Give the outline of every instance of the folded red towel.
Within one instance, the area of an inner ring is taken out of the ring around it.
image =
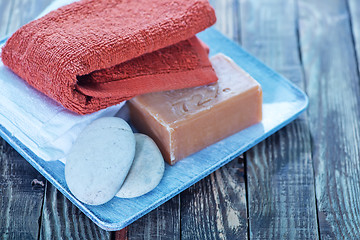
[[[208,59],[206,50],[194,35],[212,25],[216,19],[214,12],[207,0],[135,0],[84,0],[61,8],[20,28],[7,42],[2,51],[2,59],[5,65],[33,86],[50,97],[56,100],[69,109],[82,114],[90,113],[130,98],[136,95],[148,92],[174,89],[197,86],[213,82],[217,80],[216,76]]]
[[[124,99],[128,99],[137,95],[147,92],[161,91],[203,85],[217,80],[208,58],[208,47],[195,37],[189,39],[154,52],[145,54],[139,57],[106,69],[102,69],[83,76],[79,76],[76,88],[77,90],[87,96],[102,98],[109,98],[120,96]]]

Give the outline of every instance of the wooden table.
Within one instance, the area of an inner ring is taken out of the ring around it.
[[[360,0],[212,0],[212,4],[216,10],[218,18],[216,27],[230,38],[241,44],[244,48],[307,92],[310,99],[308,111],[295,121],[246,153],[242,158],[238,158],[121,231],[113,233],[102,230],[90,221],[28,163],[4,141],[0,140],[0,239],[65,239],[69,238],[84,239],[296,239],[341,239],[360,238],[360,80],[359,76],[360,46]],[[37,15],[52,0],[0,0],[0,38],[14,31]]]

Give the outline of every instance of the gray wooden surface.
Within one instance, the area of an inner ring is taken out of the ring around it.
[[[246,153],[225,166],[121,231],[112,233],[101,230],[87,218],[4,141],[0,139],[0,239],[248,239],[360,239],[360,120],[360,81],[359,76],[360,58],[360,2],[356,0],[211,0],[218,17],[216,28],[241,45],[248,51],[306,91],[310,99],[309,110],[295,121]],[[0,39],[29,21],[52,1],[50,0],[0,0]]]
[[[360,221],[359,214],[360,192],[360,158],[359,154],[360,136],[360,99],[359,76],[357,61],[354,45],[354,39],[349,8],[349,4],[345,1],[337,0],[327,1],[299,0],[299,28],[301,52],[306,78],[306,89],[310,99],[309,114],[310,119],[308,123],[312,136],[312,154],[314,163],[316,196],[317,200],[320,234],[323,239],[332,239],[337,238],[346,239],[359,237]]]
[[[316,239],[318,235],[313,170],[311,155],[310,133],[307,125],[308,117],[304,115],[283,129],[255,147],[246,154],[247,160],[247,169],[250,233],[250,237],[256,239]],[[247,0],[241,2],[241,38],[243,47],[303,89],[305,88],[296,29],[297,9],[296,0],[261,0],[255,1]]]

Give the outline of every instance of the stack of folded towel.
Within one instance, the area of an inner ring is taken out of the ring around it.
[[[208,49],[194,35],[212,25],[216,20],[215,14],[207,0],[83,0],[60,8],[24,26],[12,35],[2,50],[1,57],[4,64],[33,87],[55,100],[71,111],[81,114],[91,113],[116,104],[140,94],[149,92],[185,88],[208,84],[218,80],[208,58]]]

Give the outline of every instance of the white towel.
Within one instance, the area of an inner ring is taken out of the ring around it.
[[[79,115],[69,111],[53,100],[33,88],[2,64],[0,60],[0,125],[5,128],[9,132],[36,155],[46,161],[58,160],[65,161],[65,157],[80,132],[90,123],[96,119],[107,116],[114,116],[124,104],[124,103],[87,115]],[[58,0],[45,9],[40,15],[40,17],[55,9],[69,3],[74,2],[74,0],[70,0],[64,1]]]

